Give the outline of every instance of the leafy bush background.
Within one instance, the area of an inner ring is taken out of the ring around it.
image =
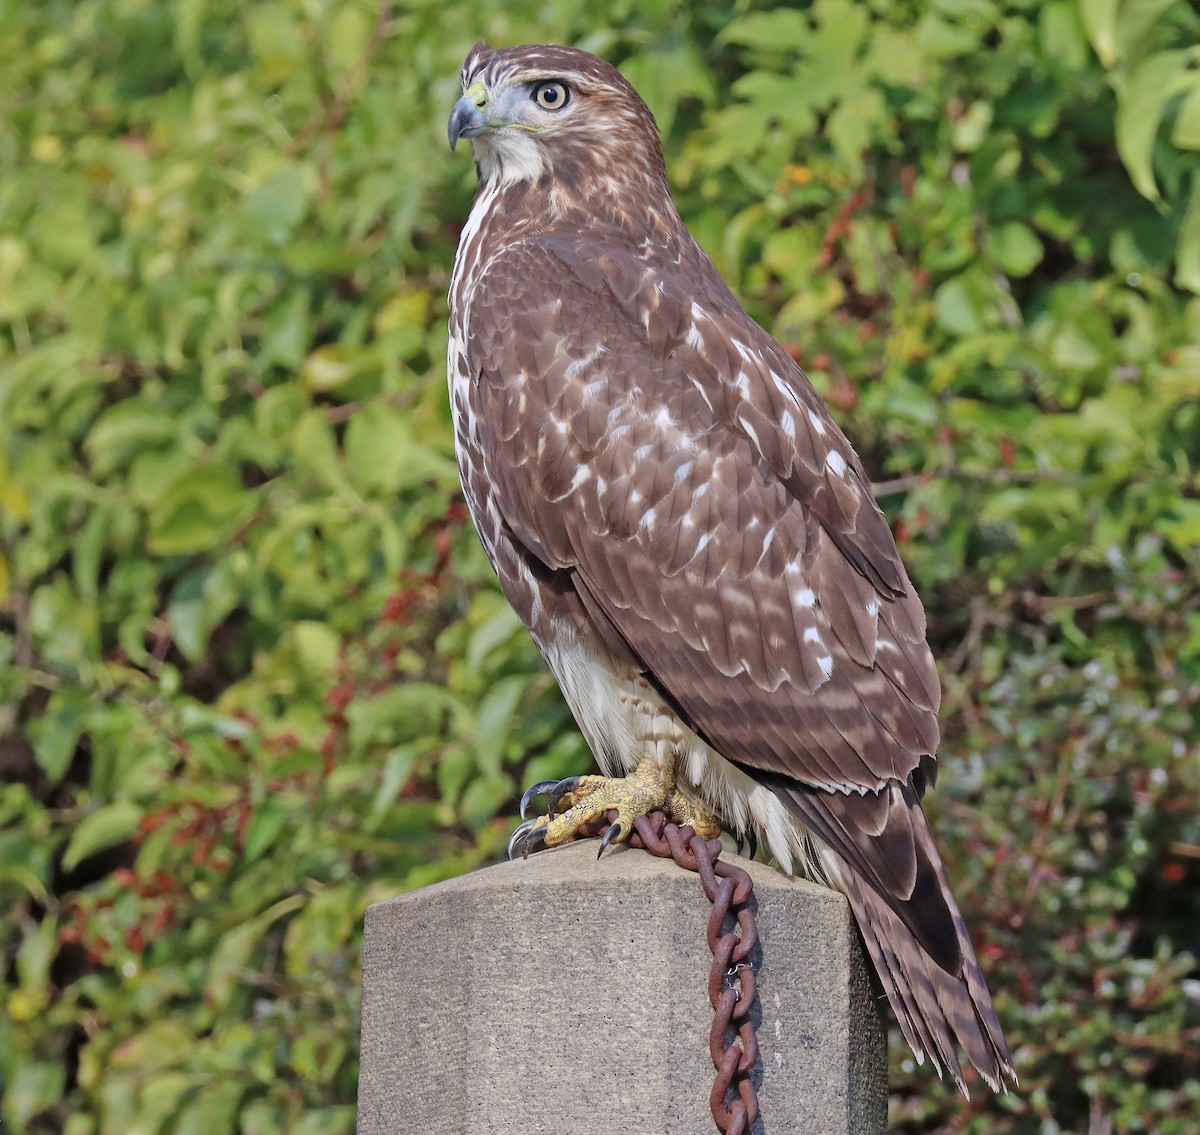
[[[7,984],[0,1038],[3,1125],[13,1133],[341,1135],[354,1129],[359,928],[366,904],[499,857],[522,783],[583,768],[588,757],[530,644],[501,601],[458,502],[443,376],[445,289],[474,174],[443,143],[459,64],[474,39],[574,41],[619,61],[658,113],[682,212],[755,315],[793,348],[865,454],[926,603],[947,689],[943,781],[930,806],[1017,1056],[1021,1090],[964,1104],[893,1045],[893,1126],[907,1132],[1194,1132],[1200,1128],[1200,568],[1200,17],[1186,0],[822,0],[793,9],[617,0],[603,26],[562,0],[499,4],[322,0],[44,0],[0,6],[0,935]]]

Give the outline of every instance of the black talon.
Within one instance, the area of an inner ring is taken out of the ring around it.
[[[521,798],[520,807],[520,814],[524,821],[529,806],[535,798],[554,788],[561,782],[553,780],[542,780],[528,787]]]
[[[547,829],[546,824],[539,825],[536,820],[528,820],[517,827],[510,838],[508,845],[508,857],[511,861],[519,850],[523,859],[527,858],[530,853],[545,836]]]
[[[558,803],[564,795],[574,792],[580,779],[577,775],[561,779],[548,790],[547,795],[549,810],[552,814],[557,811]]]
[[[526,790],[521,799],[520,810],[521,818],[525,818],[529,806],[535,798],[544,794],[548,800],[548,812],[554,814],[557,804],[563,795],[574,790],[580,777],[573,776],[558,780],[543,780],[532,785]]]
[[[606,831],[601,840],[597,858],[601,856],[614,838],[621,837],[623,833],[622,825],[620,821],[616,821]]]
[[[758,848],[758,839],[755,831],[751,828],[747,833],[747,840],[749,848],[749,854],[748,858],[752,860],[755,858]]]
[[[523,823],[513,831],[508,842],[507,849],[507,856],[510,861],[515,858],[515,852],[517,843],[522,840],[527,829],[527,825]]]

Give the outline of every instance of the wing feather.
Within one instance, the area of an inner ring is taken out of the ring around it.
[[[937,676],[923,636],[924,617],[854,452],[790,358],[735,305],[722,285],[701,299],[622,250],[549,237],[519,242],[495,258],[471,297],[474,333],[466,348],[472,373],[478,374],[479,424],[488,476],[504,485],[500,497],[508,526],[549,568],[568,569],[629,651],[716,750],[734,761],[840,791],[879,790],[890,778],[904,780],[936,746]]]

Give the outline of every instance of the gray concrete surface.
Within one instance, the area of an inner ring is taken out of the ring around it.
[[[695,875],[638,850],[618,849],[597,862],[593,840],[480,871],[375,905],[366,913],[358,1135],[536,1135],[707,1135],[716,1131],[707,1103],[714,1074],[706,1043],[712,1016],[705,989],[710,962],[704,931],[710,907]],[[762,1115],[753,1130],[763,1135],[878,1135],[886,1126],[886,1048],[864,961],[845,899],[824,888],[786,878],[772,868],[738,859],[752,874],[763,946],[759,974],[761,1058],[756,1072]]]

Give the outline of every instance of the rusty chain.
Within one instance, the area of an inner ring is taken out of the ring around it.
[[[758,941],[757,920],[749,904],[753,883],[746,870],[718,859],[722,848],[719,840],[703,840],[690,828],[667,823],[661,811],[636,819],[630,843],[659,858],[672,858],[681,868],[698,873],[703,890],[713,906],[707,925],[707,941],[713,956],[707,990],[715,1014],[709,1036],[709,1050],[717,1074],[710,1094],[710,1108],[717,1127],[725,1135],[746,1135],[758,1114],[758,1100],[751,1073],[758,1056],[758,1038],[750,1013],[757,998],[756,972],[748,957]],[[726,931],[725,922],[732,913],[735,925]]]

